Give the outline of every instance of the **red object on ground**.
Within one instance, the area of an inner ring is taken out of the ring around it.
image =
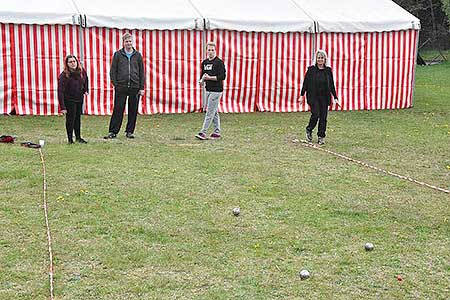
[[[0,142],[3,143],[14,143],[14,137],[7,135],[3,135],[1,136],[0,137]]]
[[[399,281],[403,281],[403,280],[402,276],[398,275],[397,276],[397,280]]]

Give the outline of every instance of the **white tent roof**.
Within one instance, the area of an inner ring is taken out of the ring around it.
[[[76,8],[70,0],[22,0],[14,1],[16,0],[2,1],[0,8],[0,23],[38,24],[72,24],[73,20],[72,16],[78,15]]]
[[[203,29],[203,19],[206,19],[207,29],[223,29],[243,31],[280,32],[314,32],[314,22],[319,32],[371,32],[392,31],[412,29],[420,29],[420,20],[390,0],[231,0],[216,2],[209,0],[127,0],[123,1],[105,0],[3,0],[0,9],[0,23],[45,24],[72,24],[74,15],[84,14],[88,26],[135,29]]]
[[[203,29],[203,20],[201,16],[189,2],[188,0],[164,0],[160,1],[142,0],[127,0],[123,1],[101,0],[74,0],[81,13],[86,15],[87,27],[104,27],[124,29],[157,29],[161,30],[182,29]]]
[[[313,20],[305,14],[303,10],[295,5],[291,0],[229,0],[222,2],[211,2],[211,0],[190,0],[193,4],[200,12],[207,21],[207,27],[210,29],[223,29],[243,31],[294,32],[312,32],[314,27]]]
[[[390,0],[341,0],[337,1],[323,0],[293,0],[309,14],[317,23],[319,32],[372,32],[393,31],[413,29],[420,29],[420,20]]]

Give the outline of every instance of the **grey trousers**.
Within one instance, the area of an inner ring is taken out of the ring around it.
[[[202,128],[200,132],[206,134],[206,133],[212,122],[214,126],[214,132],[216,133],[220,133],[220,119],[219,115],[218,110],[219,101],[222,95],[222,92],[210,92],[206,91],[205,93],[206,103],[206,112],[205,117]]]

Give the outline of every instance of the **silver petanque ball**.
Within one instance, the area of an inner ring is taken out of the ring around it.
[[[374,249],[374,245],[371,243],[366,243],[364,247],[366,251],[372,251]]]
[[[301,270],[299,274],[299,275],[302,280],[308,279],[310,276],[310,272],[307,270]]]
[[[240,208],[239,207],[235,207],[232,212],[233,212],[234,217],[235,216],[239,216],[240,214]]]

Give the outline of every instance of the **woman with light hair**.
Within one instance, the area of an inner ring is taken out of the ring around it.
[[[332,70],[329,66],[326,52],[323,50],[318,50],[315,56],[313,65],[309,67],[306,73],[301,92],[302,97],[306,94],[307,103],[310,106],[311,114],[309,122],[306,128],[306,137],[308,142],[311,143],[313,139],[312,137],[312,133],[318,122],[318,144],[323,145],[325,141],[327,121],[328,106],[331,105],[331,96],[333,96],[336,103],[338,103],[338,99],[335,88]]]

